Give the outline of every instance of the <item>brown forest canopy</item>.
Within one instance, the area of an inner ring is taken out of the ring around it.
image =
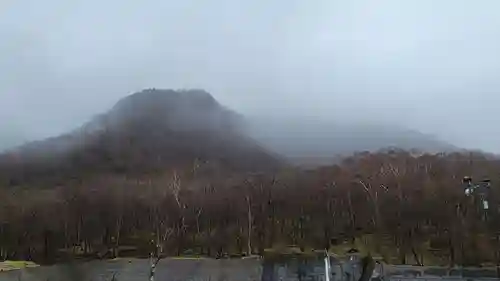
[[[363,242],[372,252],[382,255],[391,262],[406,263],[449,263],[476,264],[499,261],[500,207],[500,162],[497,158],[479,153],[420,154],[396,149],[374,152],[357,153],[338,164],[306,170],[288,166],[282,158],[265,149],[241,130],[241,116],[223,107],[209,94],[201,90],[179,91],[153,89],[134,94],[118,102],[115,107],[76,130],[65,135],[29,144],[0,155],[0,259],[31,259],[48,262],[78,256],[103,257],[123,255],[148,255],[161,242],[164,253],[174,255],[192,253],[214,256],[229,254],[262,254],[264,249],[287,245],[296,245],[301,248],[332,249],[342,244]],[[465,175],[478,180],[489,178],[492,184],[488,199],[490,207],[486,213],[480,208],[475,196],[465,197],[462,180]]]
[[[298,245],[304,248],[323,248],[369,235],[374,236],[379,247],[390,245],[399,254],[397,262],[420,262],[428,262],[429,257],[422,255],[432,248],[441,261],[456,263],[478,263],[495,261],[499,244],[500,219],[498,211],[500,196],[498,190],[500,162],[477,154],[422,155],[415,156],[403,151],[380,153],[362,153],[347,159],[340,165],[305,171],[291,169],[275,174],[220,175],[216,177],[199,177],[196,169],[181,171],[170,171],[152,178],[128,178],[124,176],[104,176],[48,190],[3,189],[0,205],[0,247],[3,258],[17,258],[49,260],[61,255],[61,249],[78,249],[89,254],[112,252],[117,255],[118,246],[133,246],[136,251],[146,253],[151,247],[151,239],[167,230],[172,234],[166,242],[167,254],[181,254],[187,251],[213,256],[225,253],[261,253],[264,249],[279,245]],[[493,187],[489,196],[490,206],[487,219],[483,220],[482,210],[464,195],[462,179],[465,174],[477,179],[490,178]]]

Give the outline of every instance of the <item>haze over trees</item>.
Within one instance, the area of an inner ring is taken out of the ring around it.
[[[434,136],[415,131],[402,128],[392,125],[381,123],[353,122],[343,121],[339,123],[335,120],[327,121],[304,117],[277,118],[267,117],[255,117],[248,120],[249,133],[268,148],[286,157],[293,163],[301,165],[310,165],[315,166],[323,164],[333,164],[345,157],[359,151],[375,151],[391,147],[409,150],[416,150],[433,153],[458,151],[458,147],[440,140]]]
[[[245,129],[245,118],[220,105],[210,94],[201,90],[176,91],[150,89],[129,96],[119,101],[112,109],[79,128],[62,136],[27,144],[0,155],[0,258],[51,262],[82,256],[96,258],[133,255],[144,256],[160,248],[162,255],[194,254],[212,256],[263,254],[266,249],[295,245],[302,249],[338,249],[341,245],[362,244],[372,252],[382,255],[388,262],[420,264],[436,263],[451,264],[499,263],[500,233],[499,194],[498,190],[500,159],[479,153],[463,152],[433,154],[395,149],[355,153],[336,164],[307,169],[290,165],[288,159],[250,137]],[[465,197],[461,181],[465,175],[477,179],[490,178],[493,187],[489,196],[490,207],[486,215],[472,197]]]

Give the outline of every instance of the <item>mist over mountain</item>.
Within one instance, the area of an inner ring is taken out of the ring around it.
[[[307,251],[327,249],[344,253],[344,246],[356,243],[360,251],[394,264],[439,265],[450,268],[474,266],[496,278],[494,266],[500,262],[500,156],[500,133],[498,107],[500,100],[500,32],[499,1],[416,0],[348,1],[344,0],[278,1],[189,1],[149,0],[25,1],[4,1],[0,23],[0,124],[0,255],[3,261],[32,261],[40,264],[148,256],[152,262],[165,256],[234,257],[278,253],[288,244]],[[466,200],[464,191],[489,179],[487,194],[480,188]],[[116,272],[118,279],[134,279],[125,272]],[[463,176],[472,178],[470,184],[463,183]]]
[[[386,148],[391,147],[407,150],[416,150],[429,153],[448,152],[458,150],[456,146],[440,140],[434,136],[388,124],[381,123],[337,121],[336,120],[328,121],[305,117],[278,116],[269,117],[255,117],[250,120],[250,132],[253,137],[270,149],[286,157],[293,162],[299,164],[331,164],[337,159],[359,151],[375,151]]]
[[[173,168],[188,167],[198,160],[205,165],[228,171],[264,171],[277,168],[286,163],[313,165],[330,164],[335,160],[357,151],[373,151],[388,147],[395,147],[408,150],[415,149],[426,152],[442,152],[456,149],[455,147],[425,134],[382,124],[345,123],[312,119],[298,116],[292,117],[245,117],[223,106],[209,93],[203,90],[170,90],[146,89],[121,99],[110,109],[77,128],[62,135],[27,143],[0,155],[0,164],[4,178],[15,183],[30,179],[63,176],[76,178],[95,173],[115,173],[140,174],[160,171]]]
[[[142,175],[150,173],[160,173],[169,169],[183,169],[192,167],[195,162],[212,168],[229,172],[244,172],[267,171],[280,167],[282,163],[280,159],[263,148],[240,130],[241,116],[222,106],[207,92],[200,90],[189,90],[181,91],[148,89],[128,96],[120,100],[107,112],[96,117],[79,128],[60,136],[29,143],[11,150],[0,156],[0,177],[11,184],[20,184],[41,178],[78,178],[95,174],[114,173],[132,175]]]
[[[6,132],[7,133],[4,133],[0,134],[0,152],[13,147],[22,143],[22,138],[17,137],[15,134]]]
[[[27,134],[14,128],[3,128],[1,129],[0,130],[0,152],[13,148],[22,144],[26,142],[30,139]]]

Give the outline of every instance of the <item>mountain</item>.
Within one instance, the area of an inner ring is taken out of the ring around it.
[[[311,165],[330,164],[343,157],[359,151],[375,151],[391,147],[395,147],[407,150],[415,150],[432,153],[454,151],[459,149],[453,145],[440,140],[433,136],[416,131],[383,124],[326,121],[313,119],[292,117],[276,117],[271,118],[257,117],[250,118],[249,134],[269,149],[286,157],[294,163]]]
[[[43,182],[63,184],[67,179],[79,180],[90,176],[108,174],[125,174],[129,176],[142,176],[174,169],[191,169],[195,163],[203,165],[205,171],[229,173],[274,171],[287,163],[312,166],[332,163],[356,151],[374,151],[389,147],[395,147],[408,150],[415,149],[425,152],[443,152],[457,150],[454,146],[422,133],[381,124],[340,123],[300,118],[284,118],[244,117],[220,104],[212,95],[202,90],[169,90],[147,89],[128,96],[118,101],[112,108],[72,131],[62,135],[25,144],[0,154],[0,185],[18,185]]]
[[[88,176],[108,173],[134,175],[143,175],[151,173],[160,173],[169,169],[177,169],[192,168],[195,162],[214,169],[230,172],[255,172],[272,170],[283,164],[276,156],[264,149],[240,130],[243,120],[241,116],[219,104],[210,94],[202,90],[185,90],[181,91],[149,89],[128,96],[118,101],[111,109],[71,132],[63,135],[27,144],[0,155],[0,178],[6,185],[15,185],[36,182],[41,180],[78,179]]]

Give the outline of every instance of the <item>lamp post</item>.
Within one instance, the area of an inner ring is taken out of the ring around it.
[[[476,184],[477,183],[473,183],[472,178],[468,176],[463,178],[464,188],[464,194],[468,197],[473,198],[475,204],[479,201],[480,205],[478,206],[481,211],[483,221],[487,221],[488,216],[489,204],[488,198],[490,193],[491,183],[489,179],[485,179]]]
[[[479,212],[481,217],[481,221],[485,224],[486,229],[490,229],[489,220],[489,212],[490,208],[489,203],[490,196],[491,182],[489,179],[484,179],[476,183],[475,184],[470,176],[463,177],[464,189],[464,193],[467,198],[471,198],[471,204],[475,210]],[[463,220],[462,225],[465,221],[465,214],[462,213],[464,221]],[[462,248],[462,255],[464,254]],[[463,225],[462,228],[463,231]]]

